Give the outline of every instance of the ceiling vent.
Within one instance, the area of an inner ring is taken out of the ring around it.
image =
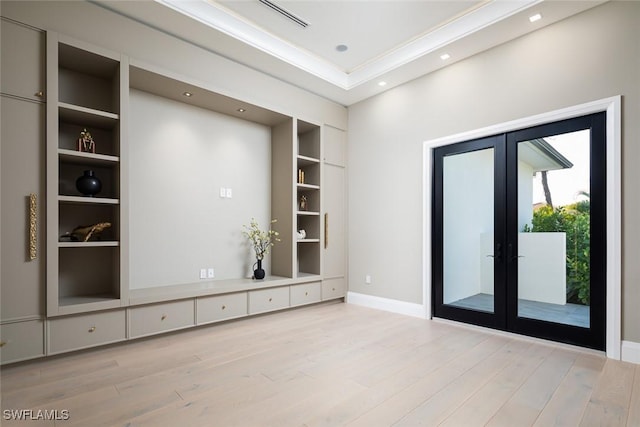
[[[275,11],[291,21],[304,28],[308,27],[309,23],[298,17],[294,14],[290,12],[278,5],[269,0],[259,0],[259,2]]]

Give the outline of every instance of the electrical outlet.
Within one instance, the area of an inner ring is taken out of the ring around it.
[[[220,198],[226,198],[227,196],[227,189],[221,186],[219,192]]]
[[[207,273],[207,278],[213,278],[215,277],[214,268],[208,268]]]
[[[207,270],[205,268],[201,268],[203,269],[200,269],[200,279],[206,279],[207,277]]]
[[[366,275],[365,278],[365,284],[371,284],[372,282],[371,275]]]
[[[233,197],[233,193],[231,188],[226,188],[226,198],[231,198]]]

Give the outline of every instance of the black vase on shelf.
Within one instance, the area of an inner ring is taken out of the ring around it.
[[[262,261],[261,259],[257,259],[257,263],[253,265],[257,265],[257,267],[254,271],[254,279],[260,280],[265,278],[266,273],[264,269],[262,269]]]
[[[101,191],[102,187],[101,181],[96,177],[93,170],[85,170],[82,176],[79,177],[76,181],[76,187],[79,192],[84,195],[91,197],[97,194]]]

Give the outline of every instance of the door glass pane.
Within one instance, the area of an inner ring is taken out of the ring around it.
[[[590,253],[590,130],[583,130],[575,132],[520,142],[518,148],[518,316],[589,328]]]
[[[493,260],[494,234],[494,148],[447,156],[443,160],[443,303],[451,305],[486,312],[494,312],[494,265]]]

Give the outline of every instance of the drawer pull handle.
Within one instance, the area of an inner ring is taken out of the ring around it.
[[[268,298],[270,299],[267,301],[272,302],[272,298]]]
[[[7,343],[8,342],[2,341],[0,341],[0,348],[5,346]]]
[[[226,305],[223,305],[222,308],[222,310],[225,310],[226,309]]]
[[[93,326],[89,328],[88,332],[91,333],[95,332],[96,331],[96,327],[94,326]]]
[[[167,317],[166,313],[165,315],[164,313],[161,317],[161,321],[164,321]]]
[[[37,198],[36,194],[32,193],[29,196],[29,259],[34,261],[37,257]]]
[[[332,287],[332,291],[335,291],[337,289],[333,288]]]
[[[41,98],[41,96],[42,98],[44,94],[43,91],[39,91],[34,94],[34,95]]]
[[[308,292],[305,292],[305,296],[308,296]]]

